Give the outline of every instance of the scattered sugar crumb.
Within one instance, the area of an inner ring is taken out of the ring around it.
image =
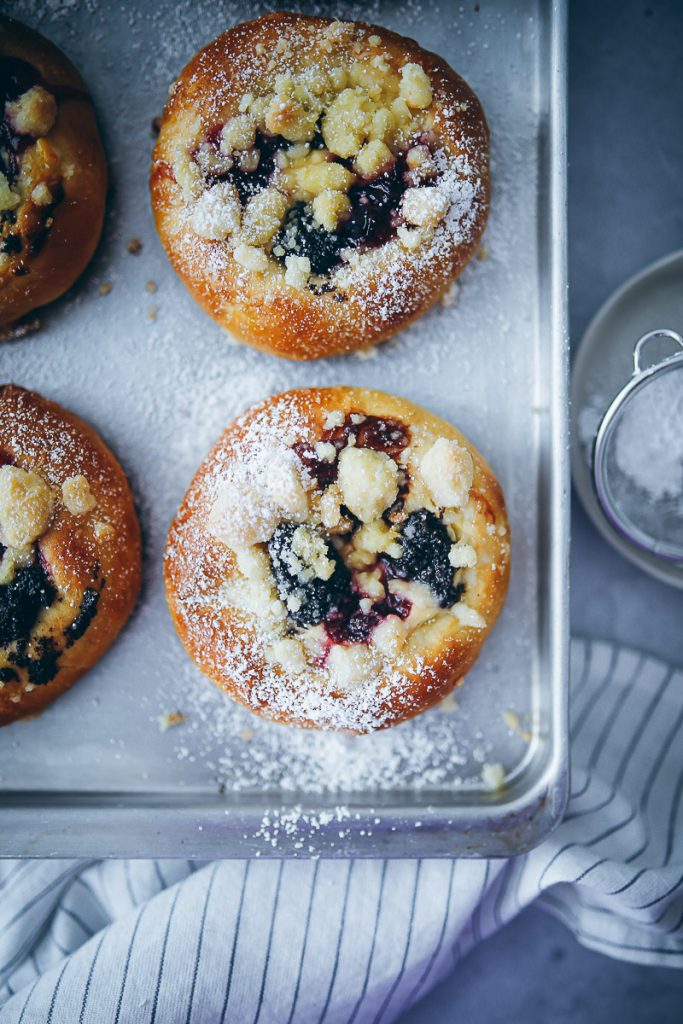
[[[492,791],[497,791],[503,787],[505,779],[505,771],[503,765],[498,762],[493,763],[485,763],[482,767],[481,776],[483,785],[488,789]]]
[[[158,716],[159,731],[165,732],[174,727],[178,726],[186,721],[186,717],[181,711],[178,710]]]
[[[378,345],[372,345],[356,350],[354,353],[355,358],[362,361],[375,360],[378,356]]]
[[[451,713],[457,709],[458,705],[454,692],[450,692],[440,703],[437,707],[440,712],[445,713]]]
[[[444,293],[441,298],[441,305],[447,309],[453,308],[457,302],[461,292],[461,286],[458,280],[455,280]]]
[[[527,743],[531,741],[532,737],[530,730],[524,728],[517,713],[512,710],[504,710],[502,714],[505,724],[514,732]]]

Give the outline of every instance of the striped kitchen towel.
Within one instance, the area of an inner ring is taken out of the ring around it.
[[[343,1024],[389,1024],[431,988],[471,949],[534,900],[562,920],[584,944],[613,956],[649,964],[683,965],[683,672],[634,652],[600,643],[572,642],[572,793],[565,821],[545,843],[530,854],[505,861],[230,861],[199,865],[183,861],[5,862],[0,869],[0,1024]]]

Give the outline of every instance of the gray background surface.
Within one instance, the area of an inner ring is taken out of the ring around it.
[[[628,0],[570,0],[569,31],[569,217],[570,327],[573,352],[595,311],[617,286],[645,265],[683,245],[683,0],[643,3]],[[530,909],[474,953],[440,987],[401,1020],[401,1024],[444,1024],[464,1019],[470,1024],[564,1024],[612,1024],[678,1024],[683,1018],[683,972],[623,964],[581,948],[564,927],[539,910]],[[683,664],[683,593],[652,580],[613,551],[594,529],[574,495],[572,510],[571,626],[574,632],[639,647],[679,665]]]

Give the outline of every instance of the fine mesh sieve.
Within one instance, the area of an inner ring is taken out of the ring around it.
[[[600,423],[593,448],[593,480],[598,500],[605,517],[630,543],[663,559],[683,564],[683,337],[673,330],[659,329],[648,332],[637,340],[633,352],[633,376],[612,401]],[[668,353],[645,368],[646,350],[656,347],[660,350],[665,346]]]

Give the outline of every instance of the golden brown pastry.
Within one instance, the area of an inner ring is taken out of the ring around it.
[[[63,294],[81,274],[94,252],[101,233],[107,184],[105,160],[96,124],[92,102],[79,75],[63,53],[42,36],[12,19],[0,18],[0,325],[8,324]]]
[[[509,535],[503,494],[489,467],[473,446],[452,426],[406,400],[372,390],[339,388],[286,391],[250,409],[226,430],[199,469],[170,528],[165,563],[166,592],[175,627],[190,657],[220,688],[263,717],[303,726],[363,733],[400,723],[443,699],[471,668],[503,605],[509,573]]]
[[[116,459],[93,430],[73,414],[37,394],[12,385],[0,386],[0,726],[43,709],[97,661],[117,636],[132,610],[140,587],[140,531],[128,482]]]
[[[198,53],[182,72],[171,90],[152,164],[151,189],[156,225],[172,264],[193,295],[212,317],[245,341],[268,352],[294,359],[308,359],[347,352],[385,339],[429,308],[463,269],[479,243],[488,215],[488,131],[481,105],[469,86],[439,57],[420,48],[416,42],[376,26],[278,12],[231,28]]]

